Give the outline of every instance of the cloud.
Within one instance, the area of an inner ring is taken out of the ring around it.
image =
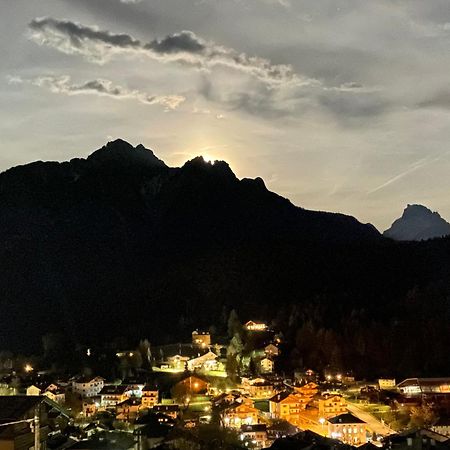
[[[390,108],[391,106],[389,102],[376,94],[370,93],[349,91],[343,90],[344,91],[333,92],[328,90],[318,96],[321,105],[325,107],[334,114],[337,118],[359,118],[370,117],[378,115]]]
[[[421,108],[431,108],[446,109],[450,109],[450,92],[446,91],[442,91],[437,94],[426,100],[420,102],[418,105]]]
[[[335,86],[328,86],[316,78],[306,77],[296,73],[289,64],[273,64],[270,60],[256,56],[249,56],[234,49],[222,46],[201,38],[191,31],[183,31],[146,42],[141,41],[128,34],[120,34],[70,21],[48,17],[31,20],[29,27],[32,39],[39,44],[49,46],[67,54],[81,56],[91,62],[102,64],[118,56],[145,56],[164,63],[174,62],[199,69],[206,75],[198,91],[204,98],[223,105],[230,110],[242,110],[251,114],[272,118],[288,116],[299,116],[305,111],[312,108],[325,109],[330,112],[341,122],[347,117],[354,118],[371,116],[381,114],[388,106],[386,100],[379,95],[378,89],[368,88],[357,82],[348,82]],[[209,72],[216,67],[233,69],[215,73],[213,78],[208,76]]]
[[[444,152],[433,158],[429,157],[422,158],[419,160],[411,164],[408,168],[397,175],[391,178],[385,182],[367,192],[367,195],[370,195],[379,191],[395,183],[410,174],[422,168],[440,160],[444,156],[450,152]]]
[[[54,93],[70,95],[95,95],[104,96],[117,99],[132,99],[148,105],[158,105],[162,106],[167,110],[174,110],[186,99],[182,96],[178,95],[153,95],[137,90],[131,90],[119,85],[115,85],[112,81],[103,79],[96,79],[85,82],[81,84],[73,84],[69,76],[44,76],[28,79],[24,79],[20,77],[9,77],[9,82],[13,84],[28,84],[47,89]]]
[[[256,56],[249,56],[234,49],[218,45],[213,42],[204,40],[191,31],[182,31],[145,43],[127,34],[118,34],[66,20],[60,20],[49,17],[33,19],[29,24],[31,39],[41,45],[47,45],[67,54],[79,55],[92,62],[102,64],[108,61],[118,54],[126,54],[133,55],[142,54],[154,59],[164,62],[176,62],[196,67],[200,69],[209,70],[217,66],[229,67],[254,77],[272,86],[290,83],[300,86],[307,85],[317,81],[300,76],[294,72],[290,65],[272,63],[267,59]]]
[[[266,2],[271,3],[277,4],[282,6],[288,8],[292,5],[291,4],[289,0],[265,0]]]

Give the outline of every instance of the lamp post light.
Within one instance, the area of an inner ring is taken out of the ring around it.
[[[319,420],[320,425],[321,423],[321,430],[323,436],[324,433],[324,425],[326,420],[324,420],[326,419],[322,417]]]

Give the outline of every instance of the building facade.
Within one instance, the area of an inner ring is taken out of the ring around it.
[[[92,378],[88,377],[81,377],[72,381],[72,392],[76,393],[82,397],[93,397],[98,395],[102,390],[104,386],[104,379],[100,377],[96,377]]]
[[[344,414],[338,415],[328,419],[328,436],[334,439],[337,439],[347,444],[355,446],[361,445],[367,443],[367,436],[366,423],[350,413],[346,413]]]
[[[326,418],[342,414],[348,412],[348,406],[346,400],[340,395],[324,395],[318,400],[319,414],[320,418]]]

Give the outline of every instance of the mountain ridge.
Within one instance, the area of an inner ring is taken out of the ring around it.
[[[408,204],[400,218],[395,220],[389,229],[385,230],[383,235],[392,239],[402,241],[419,241],[442,237],[450,235],[450,224],[446,221],[437,213],[422,205],[416,204]]]
[[[362,376],[377,370],[392,376],[399,368],[419,374],[439,370],[450,342],[447,331],[450,313],[443,309],[450,290],[450,239],[404,243],[382,237],[372,225],[364,225],[351,216],[303,209],[267,189],[262,179],[237,179],[227,163],[208,163],[197,157],[178,168],[170,168],[139,146],[139,156],[123,164],[122,157],[137,148],[121,141],[108,144],[112,154],[101,152],[102,158],[73,159],[67,162],[37,162],[7,170],[0,175],[0,311],[6,319],[0,329],[0,348],[27,351],[39,347],[39,337],[49,333],[65,333],[72,346],[125,338],[130,343],[145,337],[153,343],[176,342],[189,337],[193,329],[213,326],[217,334],[226,333],[227,315],[235,308],[244,321],[257,316],[285,334],[286,371],[301,365],[319,367],[337,360],[342,367],[356,367]],[[406,361],[404,348],[412,348],[417,355],[428,355],[428,348],[421,348],[430,329],[425,318],[433,313],[433,333],[439,333],[442,351],[436,350],[425,369],[419,356]],[[423,303],[427,305],[416,324],[415,316]],[[404,327],[412,326],[416,330],[413,340]]]

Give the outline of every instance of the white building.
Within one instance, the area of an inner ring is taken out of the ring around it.
[[[102,377],[98,377],[98,376],[93,378],[89,377],[81,377],[72,381],[72,391],[77,394],[81,395],[83,397],[93,397],[99,394],[102,390],[104,386],[104,381],[105,381]]]
[[[26,395],[29,396],[37,396],[41,395],[42,389],[38,387],[35,385],[30,385],[26,390]]]
[[[240,434],[241,440],[250,442],[257,448],[262,448],[271,444],[268,439],[267,430],[267,425],[263,424],[256,424],[252,425],[242,425]]]
[[[64,404],[65,402],[65,390],[59,386],[55,384],[51,384],[44,390],[43,394],[49,398],[53,401],[59,404]]]
[[[271,357],[277,356],[279,355],[279,351],[278,347],[273,344],[268,344],[264,349],[266,356]]]
[[[196,369],[213,370],[217,367],[217,360],[218,356],[214,353],[212,351],[208,351],[208,352],[201,356],[192,359],[187,362],[188,368],[191,372]]]
[[[378,381],[379,386],[380,390],[392,390],[396,388],[396,380],[392,378],[380,378]]]
[[[244,328],[249,331],[266,331],[268,327],[267,326],[265,323],[252,321],[251,320],[246,323],[245,322]]]
[[[397,385],[397,389],[402,393],[408,396],[420,396],[424,394],[429,395],[434,395],[439,394],[450,395],[450,378],[408,378],[401,382]]]
[[[273,372],[274,368],[274,363],[271,359],[266,357],[267,358],[263,358],[260,362],[260,369],[262,373],[269,373]]]

